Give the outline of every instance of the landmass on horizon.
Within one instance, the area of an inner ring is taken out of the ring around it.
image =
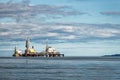
[[[113,54],[111,55],[105,55],[102,57],[120,57],[120,54]]]

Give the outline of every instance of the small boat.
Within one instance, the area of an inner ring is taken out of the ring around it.
[[[61,52],[56,51],[56,49],[50,46],[48,46],[48,41],[46,41],[46,47],[45,51],[41,52],[36,52],[34,48],[34,47],[33,45],[31,49],[30,46],[30,42],[28,37],[26,40],[26,45],[25,46],[26,48],[24,53],[22,53],[22,51],[17,50],[16,46],[14,49],[14,53],[13,56],[16,57],[37,57],[41,56],[46,57],[64,57],[64,54],[59,53]]]

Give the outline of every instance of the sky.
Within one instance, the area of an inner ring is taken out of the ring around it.
[[[45,41],[48,40],[49,45],[56,48],[57,50],[58,51],[62,53],[66,56],[98,56],[116,54],[120,54],[120,22],[120,0],[0,0],[0,57],[6,57],[12,56],[14,49],[15,46],[24,52],[25,48],[25,41],[27,37],[30,37],[30,45],[35,47],[36,51],[40,52],[45,50]]]

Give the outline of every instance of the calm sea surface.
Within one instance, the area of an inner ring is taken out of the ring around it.
[[[117,59],[113,58],[115,59],[110,58],[112,59],[86,59],[82,58],[82,59],[77,58],[63,59],[55,59],[49,58],[51,59],[31,58],[0,58],[0,80],[120,80],[120,58]]]

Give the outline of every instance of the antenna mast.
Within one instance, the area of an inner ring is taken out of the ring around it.
[[[46,53],[48,49],[48,38],[46,41],[46,51],[45,49]]]

